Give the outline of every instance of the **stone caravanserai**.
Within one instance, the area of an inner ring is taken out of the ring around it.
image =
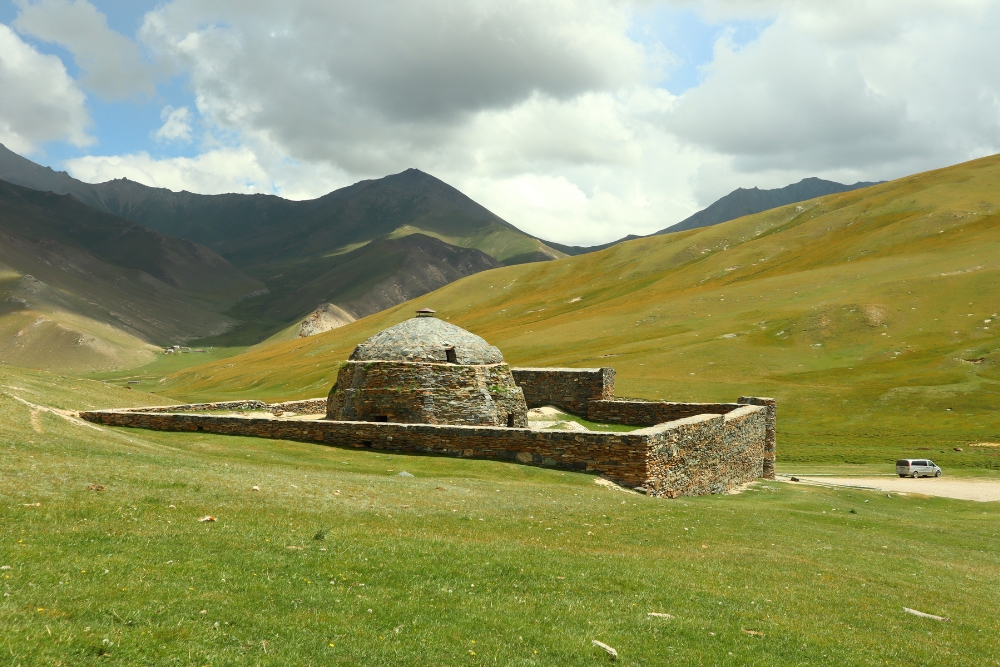
[[[81,418],[97,423],[160,430],[240,435],[317,442],[326,445],[500,460],[598,474],[614,482],[659,498],[722,493],[758,478],[774,479],[776,406],[773,398],[742,397],[733,403],[687,403],[615,399],[613,368],[510,368],[499,350],[478,336],[433,316],[433,311],[422,310],[415,317],[381,331],[357,346],[340,370],[328,397],[273,404],[253,400],[80,412]],[[550,406],[598,423],[640,427],[626,431],[537,430],[529,427],[528,409]]]

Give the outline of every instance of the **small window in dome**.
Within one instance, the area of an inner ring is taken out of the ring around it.
[[[445,349],[447,363],[457,363],[457,356],[456,351],[454,347],[450,347]]]

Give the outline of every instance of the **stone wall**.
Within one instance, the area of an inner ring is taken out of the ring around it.
[[[511,369],[515,382],[522,389],[528,409],[551,405],[581,416],[587,416],[589,404],[594,401],[609,400],[613,398],[615,372],[613,368],[607,367],[598,369],[556,368],[515,368]]]
[[[705,414],[723,415],[740,407],[740,403],[690,403],[625,400],[602,400],[589,402],[586,416],[589,420],[602,423],[613,423],[626,425],[649,426]]]
[[[130,410],[84,411],[79,417],[95,423],[170,431],[200,432],[317,442],[329,445],[503,460],[573,470],[599,473],[619,483],[632,487],[643,486],[646,480],[646,451],[658,437],[656,428],[628,433],[585,433],[565,431],[535,431],[524,428],[333,421],[329,420],[289,421],[247,416],[223,416],[188,414],[171,414]]]
[[[527,427],[527,410],[521,389],[515,385],[509,366],[505,363],[474,365],[422,362],[384,361],[349,361],[340,369],[336,383],[330,391],[326,411],[328,419],[344,421],[383,421],[405,423],[476,425]]]
[[[271,404],[257,400],[249,400],[160,406],[133,408],[132,412],[165,413],[223,411],[268,411],[275,415],[290,413],[298,415],[305,414],[325,414],[327,399],[323,398],[317,398]]]
[[[662,433],[660,440],[649,449],[647,491],[649,495],[674,498],[679,496],[724,493],[740,485],[761,477],[762,471],[767,413],[765,408],[756,406],[743,406],[724,415],[704,414],[685,418],[661,425]]]
[[[328,445],[491,459],[598,473],[629,487],[637,487],[654,496],[671,497],[720,493],[760,477],[764,469],[767,427],[774,405],[741,405],[724,415],[701,414],[626,433],[551,431],[535,431],[524,428],[320,420],[280,420],[248,416],[226,416],[166,413],[158,410],[115,410],[82,412],[80,417],[96,423],[171,431],[203,432],[317,442]]]
[[[775,479],[776,445],[776,399],[767,397],[744,397],[738,399],[739,404],[762,406],[766,408],[765,436],[762,477],[766,479]]]

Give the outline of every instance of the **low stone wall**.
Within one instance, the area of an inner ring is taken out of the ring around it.
[[[225,416],[167,413],[157,410],[114,410],[81,412],[81,418],[97,423],[160,430],[240,435],[324,443],[328,445],[491,459],[599,473],[623,485],[642,488],[649,495],[665,497],[719,493],[762,476],[768,417],[768,406],[743,405],[724,415],[702,414],[626,433],[545,431],[515,428],[318,420],[279,420],[248,416]]]
[[[685,495],[699,495],[723,493],[762,476],[765,433],[766,409],[758,406],[743,406],[723,415],[704,414],[685,418],[662,425],[662,442],[652,447],[649,453],[647,491],[650,495],[673,498]]]
[[[131,409],[132,412],[155,413],[182,413],[217,411],[267,411],[279,416],[285,413],[299,414],[325,414],[327,398],[316,398],[272,404],[257,400],[251,400],[158,406],[135,408]]]
[[[690,403],[625,400],[602,400],[589,402],[586,418],[594,422],[644,426],[649,426],[705,414],[723,415],[740,407],[740,403]]]
[[[289,412],[297,415],[310,414],[325,414],[327,407],[327,398],[315,398],[311,399],[284,402],[269,405],[269,409],[273,414],[278,415]]]
[[[656,428],[628,433],[586,433],[563,431],[538,431],[522,428],[333,421],[329,420],[287,421],[247,416],[226,416],[179,414],[131,410],[83,411],[79,417],[95,423],[170,431],[199,432],[317,442],[329,445],[503,460],[581,471],[596,472],[629,487],[643,486],[646,480],[646,453],[651,443],[657,442],[660,437]]]
[[[589,404],[594,401],[609,400],[613,397],[615,372],[612,367],[583,369],[571,368],[511,368],[515,382],[523,390],[528,409],[551,405],[581,416],[587,416]]]
[[[758,406],[764,408],[765,419],[763,427],[765,432],[762,471],[760,476],[766,479],[775,479],[776,439],[776,402],[774,398],[742,396],[736,403],[691,403],[623,400],[593,401],[589,403],[587,415],[588,420],[603,423],[615,423],[644,426],[685,419],[701,415],[729,415],[747,405]]]
[[[744,397],[737,399],[740,404],[763,406],[766,410],[765,435],[762,477],[766,479],[775,479],[776,446],[776,399],[768,397]]]

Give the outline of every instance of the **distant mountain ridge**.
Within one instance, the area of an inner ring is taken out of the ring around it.
[[[79,369],[112,368],[152,359],[152,345],[165,345],[220,334],[238,323],[222,313],[241,300],[267,290],[263,284],[244,274],[210,249],[188,240],[171,237],[85,205],[73,197],[29,189],[0,181],[0,360],[6,363],[46,368]]]
[[[290,201],[277,196],[236,194],[204,195],[150,187],[123,178],[92,185],[34,163],[0,146],[0,178],[24,187],[71,196],[90,207],[130,220],[161,233],[203,244],[253,278],[267,285],[267,290],[241,304],[228,314],[244,323],[244,338],[232,332],[224,341],[255,342],[282,329],[326,304],[333,304],[358,318],[371,313],[375,303],[386,308],[469,274],[465,273],[504,265],[555,259],[565,254],[523,232],[446,183],[415,168],[378,179],[362,181],[309,201]],[[395,241],[413,235],[421,236],[406,243]],[[393,279],[386,271],[388,267],[401,273]],[[366,284],[373,292],[357,291]]]
[[[883,182],[860,182],[850,185],[843,184],[814,177],[807,177],[796,183],[777,189],[762,190],[756,187],[747,189],[740,188],[719,199],[706,208],[675,224],[649,235],[653,236],[683,231],[715,225],[745,216],[831,194],[850,191],[879,184]],[[571,246],[547,242],[552,247],[568,255],[573,256],[603,250],[624,242],[646,237],[631,234],[617,240],[596,246]]]
[[[850,191],[878,184],[882,182],[858,182],[851,185],[847,185],[814,177],[807,177],[796,183],[780,188],[762,190],[756,187],[748,189],[740,188],[719,199],[706,208],[679,222],[652,234],[658,235],[705,227],[795,203],[831,194]]]

